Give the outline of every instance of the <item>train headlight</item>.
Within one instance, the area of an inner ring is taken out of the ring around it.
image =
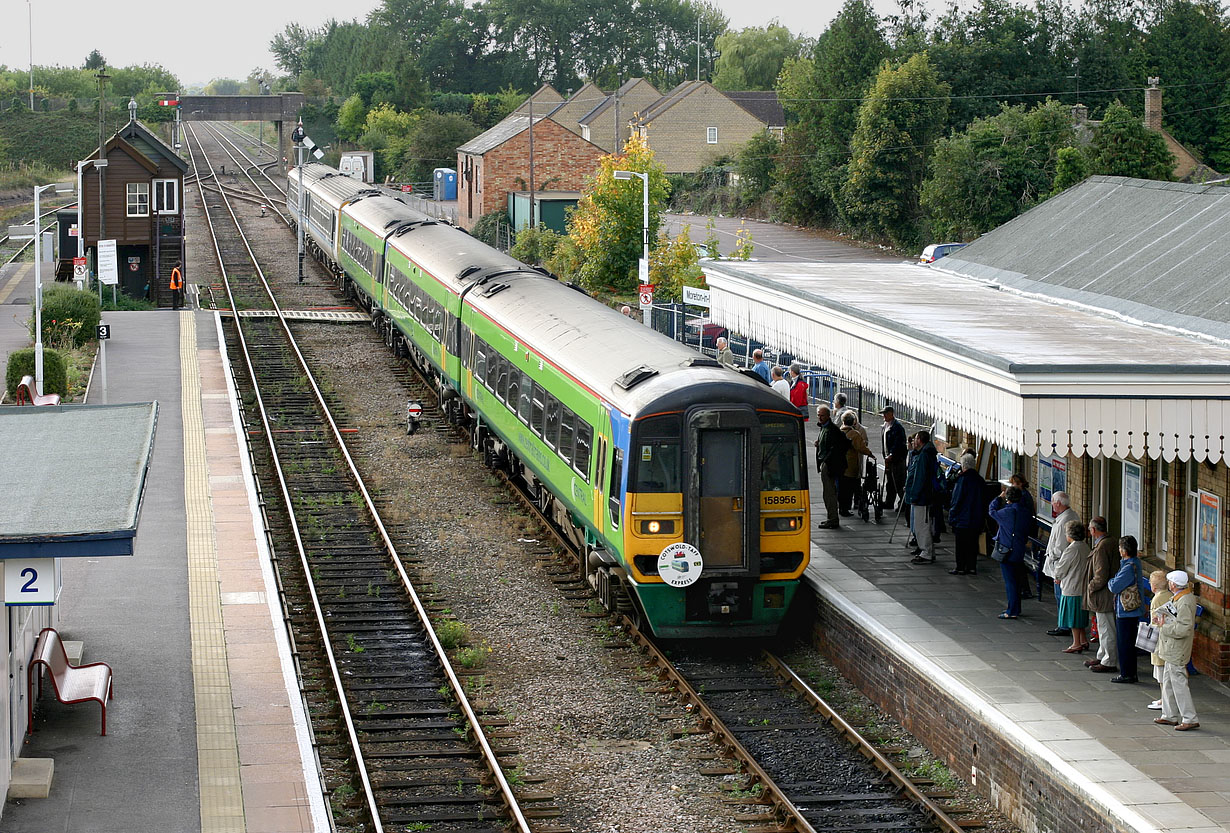
[[[640,522],[640,533],[643,535],[673,535],[675,532],[675,522],[672,520],[649,520]]]
[[[653,534],[657,534],[660,530],[660,521],[650,521],[647,525],[647,531]]]
[[[789,516],[785,517],[771,517],[766,519],[765,524],[765,532],[792,532],[797,531],[801,528],[802,522],[802,518],[798,516]]]

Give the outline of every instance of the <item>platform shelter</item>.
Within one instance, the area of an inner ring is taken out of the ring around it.
[[[20,756],[28,724],[28,663],[40,629],[58,626],[55,604],[62,588],[61,559],[132,556],[157,423],[157,403],[90,406],[0,407],[0,436],[5,438],[5,463],[0,472],[0,560],[3,564],[6,613],[0,624],[8,651],[1,655],[8,686],[0,687],[0,791],[7,792],[15,759]]]
[[[951,451],[968,446],[977,450],[986,474],[1001,480],[1020,472],[1031,482],[1042,524],[1049,527],[1052,491],[1066,490],[1081,517],[1106,516],[1113,534],[1135,534],[1149,564],[1187,570],[1197,578],[1204,611],[1198,626],[1195,666],[1221,680],[1230,678],[1226,591],[1230,576],[1225,527],[1230,494],[1227,436],[1230,432],[1230,311],[1224,288],[1230,253],[1230,189],[1094,176],[927,268],[909,263],[706,263],[713,321],[825,368],[889,402],[929,414]]]

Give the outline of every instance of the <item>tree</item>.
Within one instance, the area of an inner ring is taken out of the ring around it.
[[[1081,182],[1089,176],[1089,161],[1086,153],[1077,147],[1067,147],[1059,149],[1055,177],[1053,183],[1052,196]]]
[[[786,62],[777,87],[790,124],[787,130],[778,173],[780,203],[786,217],[797,222],[836,222],[841,185],[845,177],[860,100],[864,97],[889,50],[869,0],[847,0],[839,14],[816,42],[811,58]]]
[[[765,132],[757,135],[744,144],[737,156],[736,167],[739,178],[740,198],[745,204],[753,202],[768,192],[773,185],[777,158],[781,151],[781,142],[775,135]]]
[[[344,139],[351,142],[357,141],[367,126],[367,108],[363,103],[363,97],[356,93],[349,98],[342,102],[342,106],[337,110],[337,135],[339,139]]]
[[[298,77],[305,68],[306,54],[310,42],[315,39],[313,34],[298,23],[289,23],[282,32],[274,36],[269,47],[270,51],[275,57],[277,65],[286,72]]]
[[[408,139],[402,160],[402,173],[414,181],[431,180],[434,168],[454,166],[457,158],[457,148],[471,139],[481,131],[467,116],[456,114],[441,114],[426,109],[418,113]]]
[[[83,67],[85,70],[96,71],[104,68],[106,64],[105,58],[96,48],[90,52],[85,61]]]
[[[763,28],[750,26],[737,33],[728,32],[718,37],[715,44],[719,54],[712,84],[719,89],[728,91],[772,89],[786,61],[798,56],[801,42],[785,27],[774,22]]]
[[[1124,106],[1117,101],[1108,107],[1101,123],[1095,131],[1090,149],[1091,171],[1096,174],[1173,181],[1174,158],[1161,134],[1148,128]]]
[[[841,189],[842,209],[845,220],[854,231],[871,239],[887,239],[900,248],[910,248],[917,244],[921,233],[920,194],[931,144],[940,136],[946,119],[948,87],[939,81],[924,52],[914,55],[897,69],[886,65],[859,111],[857,126],[851,142],[852,150],[848,176]]]
[[[664,206],[669,195],[669,187],[664,168],[654,161],[653,153],[638,135],[632,135],[624,146],[622,154],[602,156],[599,169],[587,185],[582,198],[568,220],[569,235],[584,259],[579,275],[584,286],[591,289],[608,288],[618,292],[631,292],[637,283],[636,265],[642,251],[643,199],[640,180],[620,181],[613,177],[614,170],[630,170],[649,174],[649,240],[656,240]]]
[[[669,240],[664,236],[659,237],[656,247],[650,253],[650,282],[655,285],[655,300],[670,301],[682,301],[682,290],[684,286],[705,287],[705,281],[696,247],[690,239],[690,226],[685,226],[678,236]]]
[[[397,81],[393,73],[388,71],[363,73],[355,77],[352,83],[352,89],[361,99],[363,104],[368,107],[383,103],[397,104],[394,100],[397,90]]]
[[[215,79],[205,86],[204,95],[234,95],[239,94],[240,88],[240,81],[233,79],[226,78],[222,79]]]
[[[938,141],[930,161],[930,172],[919,197],[934,236],[947,240],[969,240],[1006,222],[1048,196],[1053,188],[1061,150],[1070,147],[1076,139],[1068,107],[1050,100],[1029,111],[1024,105],[1004,106],[998,115],[976,120],[967,130]]]
[[[1219,109],[1210,106],[1221,97],[1230,73],[1230,34],[1219,3],[1208,0],[1174,0],[1165,4],[1146,36],[1145,49],[1148,75],[1160,77],[1165,93],[1165,123],[1170,134],[1201,157],[1210,153],[1212,137],[1216,134]]]
[[[565,236],[541,225],[531,228],[523,228],[517,233],[516,240],[509,253],[513,257],[531,266],[541,265],[551,260],[554,256],[559,243]]]

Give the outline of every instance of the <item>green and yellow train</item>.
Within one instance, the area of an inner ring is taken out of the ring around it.
[[[581,551],[584,574],[608,609],[628,608],[659,637],[767,636],[778,632],[809,559],[809,505],[801,413],[769,388],[621,315],[577,290],[405,205],[390,192],[374,189],[311,162],[289,176],[288,204],[294,212],[303,179],[305,230],[311,250],[370,313],[389,346],[405,353],[437,387],[446,414],[467,429],[488,465],[505,469],[518,480]]]

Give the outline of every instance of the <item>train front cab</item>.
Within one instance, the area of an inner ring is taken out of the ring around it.
[[[752,409],[748,404],[696,405],[682,412],[649,415],[632,424],[624,523],[626,552],[631,556],[629,573],[637,598],[656,635],[661,637],[770,636],[777,633],[809,558],[809,509],[802,425],[797,414]],[[683,541],[699,549],[704,565],[699,579],[685,588],[672,587],[658,573],[659,556],[668,545]]]

